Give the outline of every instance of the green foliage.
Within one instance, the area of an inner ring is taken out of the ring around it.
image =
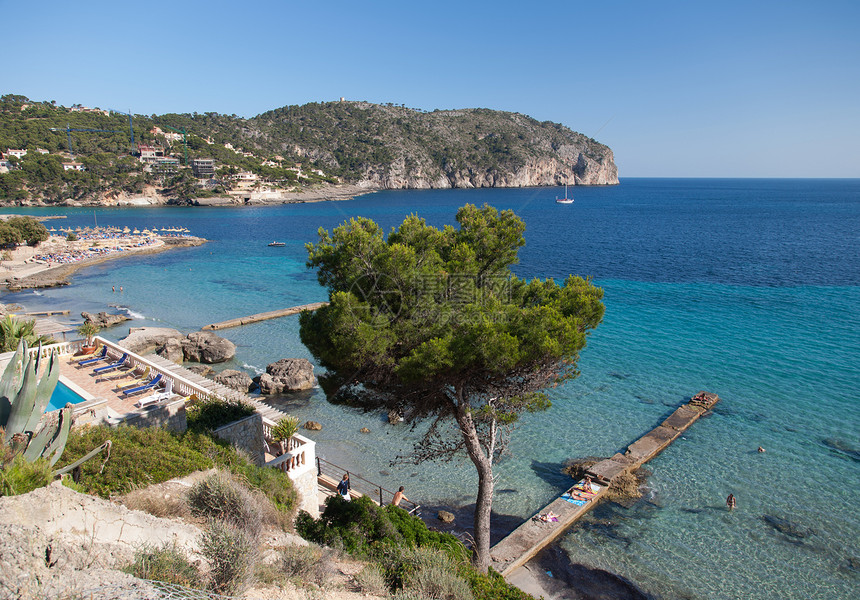
[[[512,211],[466,205],[457,211],[458,228],[435,229],[413,214],[385,238],[381,227],[367,218],[353,219],[329,232],[320,228],[318,243],[307,245],[309,267],[317,269],[318,281],[329,290],[330,304],[300,316],[300,338],[328,372],[318,379],[331,400],[366,406],[384,405],[404,411],[406,418],[449,417],[458,428],[430,427],[410,458],[415,461],[450,458],[458,449],[465,448],[480,474],[477,505],[485,507],[475,513],[476,561],[485,568],[489,563],[489,522],[492,499],[492,465],[505,450],[512,427],[523,413],[543,411],[551,406],[545,390],[578,375],[577,363],[589,332],[604,318],[603,292],[588,280],[570,275],[561,286],[551,279],[522,281],[511,270],[524,243],[525,224]],[[450,431],[454,438],[442,439]]]
[[[189,429],[200,432],[212,431],[222,426],[249,416],[255,412],[254,408],[248,404],[239,400],[225,400],[213,395],[211,395],[197,400],[186,409],[187,423]]]
[[[9,462],[0,468],[0,496],[12,496],[26,493],[49,484],[53,478],[51,465],[47,460],[41,458],[33,462],[26,461],[19,453]]]
[[[486,573],[480,573],[474,569],[460,567],[459,574],[468,582],[475,600],[534,600],[533,597],[514,586],[507,583],[500,574],[491,569]]]
[[[37,334],[35,330],[35,319],[29,319],[19,318],[12,315],[6,315],[0,322],[0,352],[8,352],[16,349],[21,340],[26,341],[28,345],[32,347],[41,343],[45,345],[54,343],[56,341],[51,337]]]
[[[8,248],[10,247],[14,247],[23,243],[24,239],[20,231],[14,227],[5,222],[0,222],[0,246]],[[1,173],[0,177],[4,177]]]
[[[105,463],[104,470],[100,475],[101,462],[89,461],[83,465],[80,483],[88,492],[106,498],[127,493],[134,489],[184,476],[196,471],[239,460],[234,450],[225,445],[220,445],[207,436],[188,432],[183,435],[178,435],[161,428],[138,428],[126,426],[114,428],[100,426],[75,428],[70,434],[60,466],[72,463],[86,454],[89,450],[102,444],[108,439],[112,440],[111,458]]]
[[[136,551],[133,563],[123,570],[130,575],[142,579],[158,581],[180,585],[197,589],[201,588],[201,578],[196,566],[188,558],[183,551],[171,544],[160,547],[146,546]]]
[[[430,531],[421,519],[410,516],[405,510],[392,506],[379,507],[366,496],[361,496],[348,503],[336,495],[326,499],[326,509],[317,521],[302,511],[296,521],[296,530],[304,539],[327,545],[342,545],[343,549],[351,554],[366,555],[381,545],[400,544],[410,547],[428,547],[441,548],[455,558],[462,559],[469,554],[455,537],[446,533]]]
[[[243,529],[225,521],[213,520],[208,525],[203,534],[201,542],[201,552],[210,562],[210,589],[217,594],[233,595],[241,593],[249,582],[253,569],[253,564],[256,557],[256,540]]]
[[[253,465],[227,443],[200,432],[188,431],[180,434],[161,428],[137,428],[126,426],[114,427],[99,426],[75,428],[70,434],[60,466],[70,464],[107,440],[112,440],[111,455],[100,474],[101,461],[89,461],[83,465],[80,486],[88,493],[107,498],[126,494],[133,490],[187,475],[195,471],[219,467],[230,471],[242,482],[266,496],[283,516],[281,520],[286,522],[296,507],[296,492],[289,477],[280,470]]]
[[[277,442],[289,440],[291,438],[297,433],[299,424],[299,418],[292,416],[288,416],[283,418],[282,418],[277,422],[276,426],[272,428],[272,439]]]
[[[285,515],[287,521],[291,521],[291,517],[297,508],[297,492],[288,475],[279,469],[258,466],[250,462],[234,464],[231,468],[232,472],[252,488],[260,491],[270,500],[277,510]]]
[[[84,337],[88,343],[92,341],[93,336],[97,335],[100,331],[100,327],[91,321],[86,321],[78,327],[78,333]]]
[[[66,241],[71,241],[69,242],[77,241],[78,239],[77,235],[73,232],[69,232],[66,237]]]
[[[34,246],[42,241],[46,241],[50,236],[46,228],[39,222],[32,217],[22,216],[16,216],[6,220],[5,224],[19,231],[22,239],[29,245]]]

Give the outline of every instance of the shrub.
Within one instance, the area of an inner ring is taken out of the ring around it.
[[[294,545],[285,547],[281,552],[281,567],[286,577],[291,578],[295,577],[305,582],[312,582],[323,588],[333,576],[335,568],[335,552],[331,549],[313,545],[304,546]]]
[[[210,578],[209,587],[215,593],[231,595],[241,593],[250,582],[253,564],[256,557],[256,541],[251,538],[246,531],[227,522],[213,519],[208,525],[202,536],[201,545],[201,552],[210,561]]]
[[[66,241],[72,242],[78,240],[77,235],[73,232],[69,232],[66,237]]]
[[[253,407],[242,401],[224,400],[214,396],[208,396],[196,401],[186,409],[187,425],[189,430],[200,432],[212,431],[220,427],[251,415],[256,411]]]
[[[192,514],[199,517],[224,521],[245,530],[253,538],[257,538],[262,528],[262,512],[258,505],[258,500],[230,476],[219,472],[200,480],[194,484],[187,494],[187,500]]]
[[[362,592],[373,595],[384,596],[389,592],[384,573],[381,567],[375,564],[367,564],[360,572],[355,575],[355,579],[356,583]]]
[[[201,584],[200,577],[195,565],[189,561],[185,553],[178,549],[173,545],[166,545],[161,548],[146,546],[135,552],[134,562],[123,570],[130,575],[143,579],[161,581],[199,589]]]
[[[158,517],[167,518],[175,517],[186,518],[191,514],[183,494],[166,494],[162,489],[150,487],[131,491],[122,498],[121,502],[129,509],[142,511]]]
[[[417,567],[406,582],[405,589],[416,591],[426,598],[431,599],[462,600],[474,600],[469,584],[457,574],[457,566],[449,556],[440,550],[419,548],[414,550]]]
[[[459,573],[469,584],[475,600],[534,600],[533,597],[514,586],[507,583],[501,575],[492,569],[486,574],[480,573],[470,566],[461,566]]]
[[[297,506],[297,493],[288,475],[279,469],[268,467],[260,467],[250,463],[242,465],[233,465],[232,472],[254,489],[258,490],[268,498],[281,515],[279,519],[284,525],[292,522],[292,518]]]
[[[0,496],[12,496],[27,493],[35,489],[48,485],[53,480],[52,469],[48,461],[40,458],[34,462],[26,461],[20,453],[0,469]]]

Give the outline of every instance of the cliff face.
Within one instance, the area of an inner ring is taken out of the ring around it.
[[[278,109],[251,119],[246,134],[259,144],[273,146],[280,152],[322,164],[348,181],[385,189],[512,187],[561,185],[610,185],[619,183],[612,151],[605,145],[556,123],[540,122],[521,114],[481,109],[423,112],[401,107],[357,102],[336,102]]]

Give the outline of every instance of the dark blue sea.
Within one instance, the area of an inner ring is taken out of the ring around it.
[[[5,295],[2,302],[19,302],[31,310],[53,308],[98,311],[115,304],[136,317],[131,325],[165,326],[190,331],[220,320],[326,298],[313,273],[306,270],[304,243],[315,240],[318,227],[332,228],[353,216],[371,217],[390,229],[412,212],[439,226],[453,223],[457,207],[467,203],[513,209],[528,225],[518,275],[563,278],[569,273],[590,276],[605,290],[606,316],[581,356],[581,377],[554,391],[552,411],[524,419],[513,440],[511,454],[497,468],[495,511],[505,524],[529,516],[570,484],[559,468],[569,458],[612,455],[655,426],[691,395],[704,389],[721,395],[717,408],[650,464],[647,495],[633,506],[604,505],[568,533],[560,543],[574,562],[615,572],[661,598],[835,599],[860,597],[860,184],[860,180],[625,179],[616,187],[573,188],[575,204],[557,206],[553,188],[380,192],[350,201],[251,208],[29,209],[30,214],[67,214],[48,226],[107,225],[156,228],[182,226],[213,241],[201,247],[115,261],[86,269],[73,276],[73,286]],[[409,449],[416,434],[384,423],[384,417],[331,405],[317,391],[278,400],[300,419],[321,421],[324,430],[313,434],[320,455],[390,488],[405,485],[408,497],[423,504],[462,507],[474,501],[475,475],[470,462],[391,467],[389,460]],[[235,361],[223,366],[257,372],[281,357],[310,357],[299,341],[296,317],[222,331],[239,346]],[[724,498],[734,493],[739,508],[728,513]],[[105,333],[117,339],[126,334],[124,326]],[[283,248],[266,247],[273,239],[287,243]]]

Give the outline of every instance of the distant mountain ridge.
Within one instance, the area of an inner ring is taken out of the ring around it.
[[[558,185],[610,185],[618,183],[617,169],[611,149],[582,134],[556,123],[538,121],[522,114],[482,109],[441,110],[426,112],[390,105],[341,101],[279,108],[249,119],[242,133],[244,139],[271,149],[324,164],[348,180],[387,189],[422,188],[516,187]]]
[[[618,176],[611,149],[558,123],[540,122],[522,114],[484,109],[437,110],[429,112],[388,104],[341,101],[280,107],[248,119],[211,112],[185,114],[133,115],[133,139],[127,114],[77,105],[67,108],[50,101],[32,101],[23,95],[0,95],[0,152],[11,155],[0,160],[0,204],[39,204],[74,203],[114,205],[146,197],[144,202],[185,204],[206,198],[231,196],[236,203],[256,194],[261,200],[286,201],[305,191],[333,189],[330,184],[347,183],[349,189],[414,189],[618,184]],[[196,158],[214,158],[215,176],[203,186],[185,166]],[[149,154],[141,158],[141,147]]]

